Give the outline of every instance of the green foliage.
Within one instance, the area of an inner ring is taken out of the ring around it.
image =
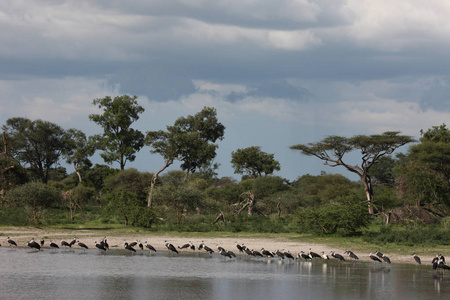
[[[138,130],[131,128],[131,124],[139,119],[139,114],[143,113],[145,109],[137,104],[137,96],[131,97],[127,95],[118,96],[113,99],[108,96],[104,98],[93,100],[93,104],[103,109],[103,114],[93,114],[89,115],[90,120],[103,127],[103,134],[100,136],[96,136],[91,140],[96,142],[99,149],[104,151],[101,156],[107,164],[111,164],[117,161],[123,171],[127,161],[134,161],[136,157],[136,153],[143,147],[144,139],[144,135]]]
[[[231,164],[234,169],[234,173],[239,174],[248,174],[250,177],[255,178],[263,174],[267,175],[271,174],[276,170],[280,170],[280,166],[279,162],[274,159],[274,154],[269,154],[261,151],[261,147],[257,146],[242,149],[238,149],[231,154],[232,156]]]
[[[345,235],[350,235],[358,233],[360,230],[368,225],[368,216],[366,210],[366,204],[360,200],[360,198],[355,195],[347,195],[349,196],[339,197],[333,201],[318,207],[301,209],[297,213],[297,218],[301,231],[305,231],[312,232],[316,234],[330,234],[339,233]]]
[[[109,191],[117,189],[126,190],[130,192],[134,193],[140,197],[145,197],[148,191],[149,183],[151,179],[152,175],[146,172],[139,172],[137,169],[131,168],[119,172],[113,175],[108,176],[104,181],[104,185],[105,189]]]
[[[6,191],[10,190],[16,186],[26,183],[28,181],[28,177],[25,169],[21,165],[11,158],[7,156],[0,155],[0,190]]]

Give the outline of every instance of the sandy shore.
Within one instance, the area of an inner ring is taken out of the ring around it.
[[[220,246],[237,254],[240,253],[236,247],[236,243],[243,244],[249,248],[260,251],[263,248],[270,251],[274,251],[278,249],[288,251],[295,256],[301,251],[308,252],[310,249],[317,253],[323,252],[329,254],[332,250],[344,256],[347,261],[351,259],[343,254],[347,250],[351,250],[358,256],[361,261],[371,261],[369,257],[369,253],[363,253],[350,249],[337,248],[323,244],[317,244],[293,241],[281,238],[272,239],[258,238],[194,238],[178,237],[171,235],[166,236],[159,234],[144,234],[136,233],[131,235],[123,233],[93,230],[61,231],[52,231],[36,229],[0,229],[0,243],[2,247],[8,247],[7,238],[9,236],[17,243],[19,247],[26,247],[29,240],[33,238],[39,242],[43,237],[45,241],[44,248],[49,247],[50,240],[60,245],[61,240],[70,241],[75,238],[86,244],[90,248],[95,248],[95,242],[100,240],[106,236],[111,249],[123,249],[124,241],[131,242],[138,240],[143,243],[146,241],[158,251],[167,251],[164,244],[166,240],[171,243],[176,247],[184,245],[190,241],[197,247],[203,242],[212,249],[217,252],[217,247]],[[385,253],[390,259],[392,263],[415,263],[411,253],[405,253],[404,255]],[[422,264],[430,265],[433,256],[421,256]],[[373,249],[373,253],[376,250],[383,252],[382,248],[380,249]],[[192,252],[192,250],[185,249],[180,251]],[[75,245],[74,248],[80,248]]]

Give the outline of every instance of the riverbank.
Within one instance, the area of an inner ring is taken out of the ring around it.
[[[56,242],[59,246],[62,240],[70,241],[75,238],[86,244],[90,248],[95,248],[95,242],[100,240],[106,237],[111,249],[123,249],[123,245],[125,241],[129,243],[138,240],[143,243],[146,241],[158,251],[167,251],[164,244],[166,240],[171,243],[176,247],[181,246],[191,241],[197,248],[203,242],[209,247],[217,252],[218,245],[237,254],[240,253],[236,247],[236,243],[243,244],[249,248],[259,251],[263,248],[270,251],[281,250],[289,251],[295,256],[301,251],[308,252],[310,249],[315,252],[320,254],[322,251],[329,255],[331,251],[344,255],[345,259],[350,260],[344,253],[347,250],[351,250],[358,256],[361,261],[371,261],[369,257],[369,252],[374,252],[377,250],[386,254],[390,259],[392,263],[405,263],[414,264],[415,262],[412,256],[413,251],[406,249],[404,254],[401,253],[401,249],[393,253],[386,252],[382,247],[372,249],[367,251],[362,249],[357,245],[346,248],[328,244],[294,240],[287,238],[282,235],[275,237],[266,238],[262,237],[243,237],[238,235],[234,236],[214,237],[202,236],[197,235],[188,237],[178,235],[175,233],[168,233],[130,232],[117,230],[99,229],[79,229],[75,230],[23,228],[17,228],[10,227],[6,228],[0,228],[0,243],[2,247],[9,247],[7,241],[7,237],[11,237],[20,247],[27,247],[27,242],[33,238],[38,242],[42,239],[45,239],[44,248],[49,248],[50,241]],[[423,254],[419,251],[416,251],[421,258],[422,264],[431,265],[431,261],[435,254],[431,254],[430,249],[426,249],[427,254]],[[179,251],[193,251],[188,248]],[[79,248],[76,244],[73,248]],[[445,256],[447,253],[441,253]]]

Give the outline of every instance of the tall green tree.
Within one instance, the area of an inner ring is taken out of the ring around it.
[[[411,136],[403,135],[399,135],[399,132],[388,132],[378,135],[359,135],[349,138],[338,136],[330,136],[317,143],[300,144],[289,147],[292,149],[301,151],[303,155],[314,156],[324,161],[324,164],[332,167],[343,166],[349,171],[359,176],[364,188],[368,205],[369,215],[374,213],[373,203],[374,197],[373,188],[369,171],[372,166],[383,156],[387,154],[391,154],[398,148],[408,143],[416,142]],[[356,150],[360,152],[361,156],[361,164],[350,164],[344,161],[344,155]]]
[[[182,161],[181,168],[188,173],[194,172],[199,168],[206,165],[210,165],[211,161],[215,158],[218,146],[215,142],[223,139],[225,127],[217,120],[217,113],[214,108],[204,107],[201,111],[193,116],[181,117],[176,120],[173,126],[167,126],[167,131],[148,131],[145,138],[145,144],[152,148],[151,153],[162,155],[165,161],[164,166],[158,171],[154,173],[151,183],[148,199],[148,206],[151,207],[153,192],[158,175],[175,162],[175,160]]]
[[[79,184],[81,184],[82,180],[80,169],[84,167],[89,168],[93,165],[89,158],[95,153],[95,143],[91,140],[89,140],[83,132],[79,130],[74,129],[70,129],[67,131],[71,138],[73,145],[64,155],[66,162],[73,165],[74,171],[78,175]]]
[[[93,100],[93,104],[104,110],[102,114],[93,114],[89,115],[90,120],[101,126],[104,134],[95,136],[99,149],[103,151],[101,156],[107,164],[111,164],[118,161],[121,170],[124,170],[126,163],[134,161],[136,157],[136,153],[143,147],[144,135],[138,130],[131,128],[132,123],[139,119],[139,114],[144,113],[144,108],[137,103],[137,96],[131,97],[127,95],[118,96],[113,99],[109,96],[102,98]]]
[[[23,165],[28,165],[33,173],[35,173],[43,183],[47,183],[49,178],[49,172],[59,161],[62,155],[72,149],[73,145],[71,142],[70,136],[66,131],[56,124],[50,122],[39,120],[32,121],[26,118],[20,117],[7,119],[6,125],[2,127],[6,133],[6,137],[9,146],[8,153]]]
[[[262,175],[263,173],[266,175],[272,174],[276,170],[280,170],[280,165],[278,161],[274,159],[274,154],[269,154],[261,151],[261,147],[257,146],[253,146],[245,148],[241,149],[238,149],[232,153],[232,157],[231,164],[234,169],[234,173],[239,174],[248,174],[250,177],[255,178]]]

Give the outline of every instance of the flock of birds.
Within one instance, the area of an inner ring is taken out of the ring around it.
[[[283,250],[270,251],[263,248],[259,251],[249,248],[243,244],[236,243],[236,247],[239,253],[254,257],[269,258],[276,258],[292,260],[298,259],[300,260],[311,261],[315,259],[323,259],[328,260],[332,258],[342,261],[346,261],[345,254],[351,260],[359,260],[359,257],[353,252],[349,250],[345,251],[344,255],[331,251],[328,256],[323,250],[320,254],[312,251],[310,247],[308,252],[301,251],[295,256],[288,251]],[[51,240],[48,245],[55,250],[61,247],[71,248],[76,245],[83,249],[90,249],[87,245],[75,238],[68,242],[62,239],[59,245]],[[124,249],[132,252],[136,252],[135,246],[142,250],[146,249],[150,251],[157,252],[155,248],[146,241],[143,243],[138,240],[129,243],[124,240]],[[179,251],[186,249],[196,251],[196,246],[190,241],[184,245],[176,247],[167,241],[163,243],[170,253],[179,254]],[[435,269],[449,270],[450,268],[445,261],[445,257],[441,254],[436,254],[431,263],[434,270]],[[392,264],[390,258],[383,253],[376,251],[374,253],[370,252],[369,257],[373,262]],[[217,244],[217,249],[218,253],[226,258],[233,259],[236,255],[232,250],[226,250]],[[106,236],[98,242],[94,242],[96,248],[102,251],[107,251],[109,247]],[[32,239],[27,244],[27,246],[40,251],[46,241],[42,238],[39,243]],[[209,247],[202,241],[197,250],[203,250],[211,254],[216,252]],[[8,236],[6,240],[11,248],[12,245],[17,247],[17,243]],[[421,259],[415,252],[412,256],[417,264],[421,265]]]

